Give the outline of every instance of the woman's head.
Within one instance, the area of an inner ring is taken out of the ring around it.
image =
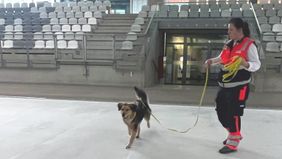
[[[233,18],[229,21],[228,28],[228,34],[230,39],[235,40],[239,40],[243,38],[244,37],[248,37],[250,36],[250,32],[249,28],[248,23],[244,21],[240,18]]]

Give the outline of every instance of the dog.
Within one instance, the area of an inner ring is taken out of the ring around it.
[[[134,87],[135,92],[137,100],[133,103],[118,103],[118,109],[121,113],[123,120],[123,122],[127,125],[128,129],[128,134],[130,135],[130,139],[128,144],[125,149],[129,149],[132,145],[135,138],[139,138],[140,136],[140,125],[143,119],[144,118],[147,122],[147,127],[150,128],[150,122],[149,122],[151,114],[151,109],[150,109],[147,95],[144,90],[141,89],[137,87]]]

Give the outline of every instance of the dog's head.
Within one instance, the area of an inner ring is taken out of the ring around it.
[[[124,103],[118,103],[118,110],[120,111],[123,118],[124,119],[126,119],[133,115],[133,113],[137,112],[136,111],[136,107],[138,107],[134,104]]]

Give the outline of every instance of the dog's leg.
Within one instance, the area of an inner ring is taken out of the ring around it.
[[[132,129],[131,131],[131,135],[129,143],[126,147],[126,149],[129,149],[131,146],[136,136],[137,130],[138,129]]]
[[[128,132],[129,136],[131,136],[131,132],[132,133],[130,128],[128,126]]]
[[[150,123],[148,119],[147,123],[147,127],[150,128]]]
[[[140,136],[140,132],[141,128],[139,124],[137,130],[138,128],[137,133],[136,139],[137,138],[141,137]]]

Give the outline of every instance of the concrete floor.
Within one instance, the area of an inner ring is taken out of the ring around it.
[[[117,109],[117,103],[108,102],[57,100],[38,98],[31,98],[11,97],[1,96],[0,101],[0,159],[185,159],[189,158],[194,159],[280,159],[282,156],[282,138],[281,134],[282,130],[282,110],[271,110],[247,109],[243,118],[242,131],[244,138],[240,144],[240,148],[238,152],[232,154],[224,155],[217,153],[218,149],[222,147],[222,142],[225,138],[227,134],[218,122],[213,107],[202,107],[200,111],[200,119],[198,125],[187,134],[180,134],[168,131],[152,120],[150,129],[146,128],[144,122],[142,125],[141,138],[135,141],[132,148],[128,150],[125,149],[128,139],[127,130]],[[157,105],[155,104],[150,106],[154,113],[166,126],[180,129],[184,129],[193,125],[196,118],[197,107],[187,107],[172,105]]]

